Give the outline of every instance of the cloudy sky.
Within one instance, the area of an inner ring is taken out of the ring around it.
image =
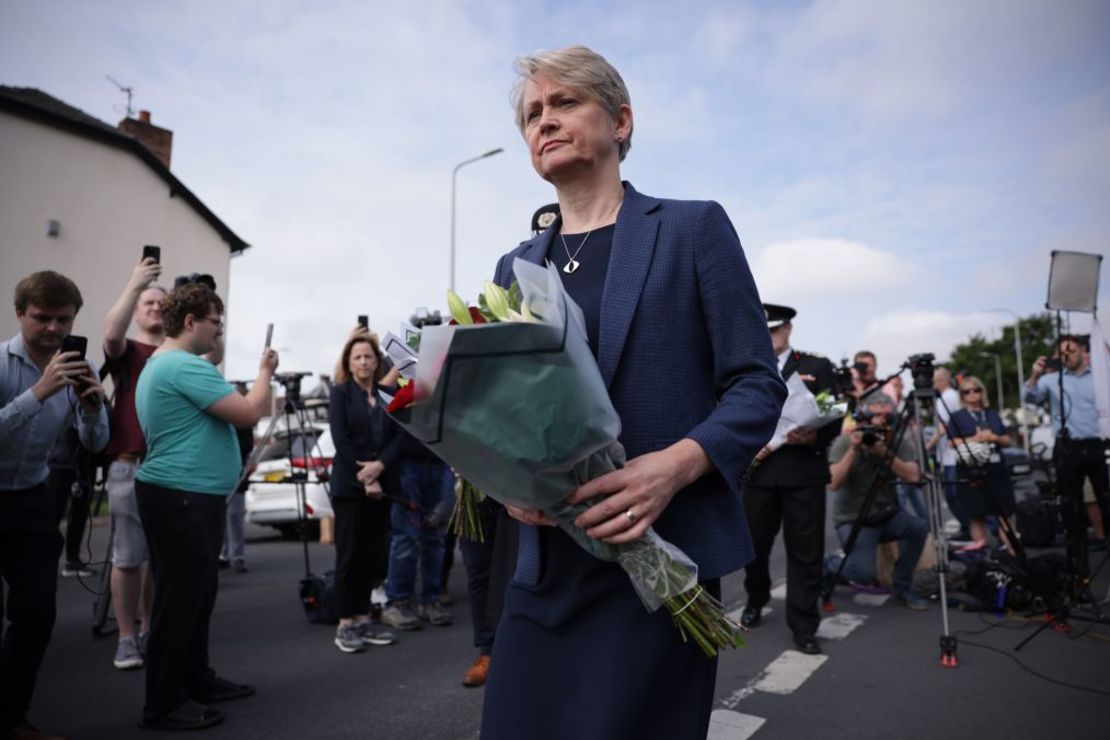
[[[253,248],[232,263],[228,375],[252,376],[267,321],[273,321],[284,368],[328,372],[357,313],[368,313],[379,332],[395,326],[417,306],[442,307],[448,282],[451,172],[455,164],[498,146],[506,151],[459,172],[457,239],[459,293],[471,299],[503,252],[527,237],[531,212],[554,199],[553,189],[533,173],[508,104],[513,58],[524,52],[582,42],[603,54],[621,71],[631,92],[636,128],[623,176],[648,195],[719,200],[740,233],[763,299],[797,307],[795,346],[837,358],[863,347],[875,350],[886,373],[912,353],[931,351],[942,357],[974,331],[993,337],[1010,318],[1043,310],[1052,250],[1110,253],[1110,3],[1093,0],[983,0],[670,3],[666,2],[236,2],[41,2],[0,0],[0,84],[37,87],[112,124],[121,119],[124,99],[104,75],[135,88],[134,107],[152,111],[154,123],[174,130],[173,171]],[[1102,268],[1101,315],[1110,307],[1110,275]]]

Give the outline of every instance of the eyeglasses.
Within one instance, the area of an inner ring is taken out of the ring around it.
[[[225,325],[222,319],[217,318],[209,317],[202,317],[196,320],[200,321],[204,321],[209,322],[213,324],[219,329],[223,329]]]
[[[983,389],[971,387],[973,388],[969,388],[961,389],[960,393],[963,395],[981,394]]]

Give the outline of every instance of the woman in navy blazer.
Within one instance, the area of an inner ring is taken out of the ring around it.
[[[366,644],[387,645],[393,642],[393,636],[371,617],[370,595],[374,585],[385,579],[388,566],[388,537],[390,517],[390,502],[383,494],[400,490],[397,459],[402,437],[377,398],[377,387],[386,372],[376,338],[366,333],[355,334],[345,343],[329,399],[329,423],[336,451],[332,465],[330,491],[335,517],[336,571],[335,585],[340,617],[335,643],[342,652],[360,652]]]
[[[511,283],[513,258],[555,263],[568,293],[584,311],[588,337],[623,427],[620,439],[629,457],[626,467],[585,484],[568,498],[573,502],[600,499],[576,520],[592,536],[614,544],[636,540],[651,526],[691,556],[707,589],[719,597],[720,577],[741,568],[754,557],[741,501],[741,478],[756,453],[772,435],[786,392],[775,362],[760,299],[736,234],[724,210],[715,202],[663,200],[642,195],[620,178],[619,164],[629,149],[633,120],[627,89],[614,67],[585,47],[571,47],[518,59],[517,118],[537,173],[556,187],[562,215],[546,231],[507,254],[499,261],[494,280],[504,287]],[[521,523],[518,569],[508,589],[492,658],[481,732],[483,740],[510,738],[682,739],[706,737],[717,665],[692,644],[682,642],[664,609],[650,614],[639,601],[621,567],[592,558],[555,527],[542,512],[509,508]]]

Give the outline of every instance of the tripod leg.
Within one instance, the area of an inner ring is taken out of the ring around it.
[[[102,637],[110,634],[115,630],[106,630],[105,626],[111,613],[111,583],[113,548],[115,523],[112,519],[109,534],[109,539],[104,560],[104,564],[100,572],[99,585],[97,597],[94,603],[94,618],[92,628],[93,637]],[[94,512],[99,510],[104,497],[103,488],[94,508]]]
[[[941,635],[940,640],[941,655],[940,662],[941,666],[952,668],[958,667],[958,657],[957,653],[958,643],[957,638],[951,635]]]

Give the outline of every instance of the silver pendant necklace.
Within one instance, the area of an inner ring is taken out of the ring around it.
[[[572,274],[579,268],[580,264],[576,259],[577,256],[581,251],[593,230],[591,229],[586,235],[572,256],[570,252],[563,234],[559,234],[568,258],[568,262],[564,266],[563,271],[568,274]]]

